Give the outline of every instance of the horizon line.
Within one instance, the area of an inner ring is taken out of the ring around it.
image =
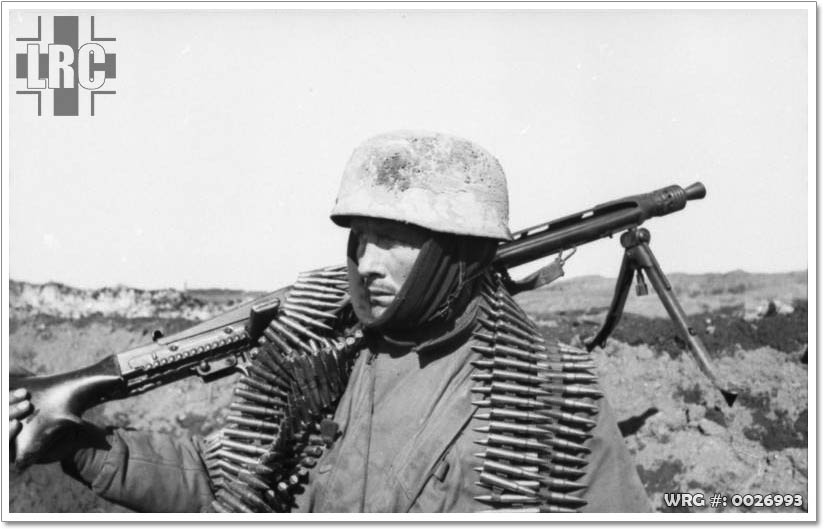
[[[60,285],[76,290],[100,290],[116,288],[124,288],[133,290],[149,292],[170,290],[183,292],[213,290],[265,293],[287,286],[287,282],[274,289],[210,286],[206,287],[198,286],[181,288],[171,286],[147,288],[136,287],[121,283],[96,287],[92,286],[78,286],[55,280],[50,280],[42,282],[38,282],[16,279],[9,277],[9,284],[16,283],[21,283],[35,286]],[[737,269],[721,272],[666,272],[667,277],[678,276],[693,276],[722,275],[740,273],[749,275],[774,276],[804,273],[809,274],[809,268],[775,272],[752,272],[742,269]],[[618,276],[605,276],[597,274],[582,274],[580,275],[564,275],[552,283],[557,284],[561,282],[591,279],[598,279],[615,280]]]

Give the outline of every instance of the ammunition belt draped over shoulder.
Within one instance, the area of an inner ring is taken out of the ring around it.
[[[242,372],[235,389],[225,426],[206,439],[203,455],[216,497],[207,510],[217,512],[288,512],[292,504],[292,493],[307,479],[308,471],[337,433],[333,423],[328,420],[345,388],[353,362],[361,346],[362,337],[348,303],[346,268],[332,267],[302,274],[289,290],[275,317],[271,320],[249,355],[250,360],[239,368]]]
[[[338,428],[331,419],[347,383],[352,366],[363,345],[363,336],[348,303],[348,281],[345,267],[332,267],[302,274],[286,295],[285,301],[254,347],[238,381],[225,426],[207,438],[203,455],[215,492],[215,500],[205,509],[214,512],[289,512],[317,460],[333,442]],[[477,442],[483,445],[478,457],[478,510],[488,509],[527,512],[574,512],[587,502],[579,498],[588,451],[584,445],[598,409],[594,401],[602,396],[595,387],[594,365],[587,351],[564,345],[547,343],[536,327],[511,297],[498,273],[490,273],[483,281],[481,309],[478,314],[474,367],[476,417],[484,425],[476,428],[487,436]]]
[[[474,499],[494,509],[515,512],[575,512],[587,503],[578,496],[586,486],[580,482],[585,473],[583,467],[587,465],[589,449],[583,444],[590,436],[588,432],[594,425],[598,407],[593,401],[602,396],[595,386],[594,363],[587,351],[559,343],[547,343],[534,324],[511,297],[497,273],[486,279],[483,289],[484,302],[478,319],[481,328],[474,336],[485,345],[473,347],[482,359],[472,361],[477,370],[472,376],[479,384],[472,389],[479,398],[472,403],[478,407],[475,416],[486,424],[475,429],[488,435],[477,442],[483,446],[483,451],[475,455],[479,460],[477,485],[485,491]]]

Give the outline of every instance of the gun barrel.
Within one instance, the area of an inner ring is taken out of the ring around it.
[[[696,182],[685,189],[686,196],[687,200],[692,200],[701,199],[705,198],[706,194],[706,189],[701,182]]]
[[[683,209],[688,201],[703,198],[706,194],[706,189],[699,181],[685,188],[675,185],[669,186],[645,194],[635,195],[598,205],[591,209],[558,219],[514,233],[513,240],[500,245],[495,259],[495,263],[510,268],[587,243],[642,224],[648,218],[666,215]]]

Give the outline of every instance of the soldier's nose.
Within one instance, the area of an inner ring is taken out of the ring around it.
[[[383,264],[383,250],[378,246],[368,241],[363,247],[362,252],[358,260],[358,272],[361,277],[365,279],[374,276],[381,276],[385,275],[385,268]]]

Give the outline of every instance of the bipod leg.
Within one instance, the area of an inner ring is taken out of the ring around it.
[[[622,235],[621,242],[627,248],[627,253],[632,261],[643,270],[659,297],[667,312],[684,340],[688,343],[690,352],[701,370],[721,392],[727,404],[731,407],[738,394],[738,389],[729,383],[721,381],[717,374],[704,345],[693,328],[689,326],[684,311],[674,294],[670,284],[648,245],[650,238],[648,230],[642,228],[635,230],[629,230]]]
[[[587,350],[591,351],[597,346],[604,347],[607,339],[619,322],[622,315],[625,304],[633,279],[633,274],[636,269],[636,265],[628,249],[624,254],[621,265],[609,311],[601,328],[595,337],[585,343]]]

